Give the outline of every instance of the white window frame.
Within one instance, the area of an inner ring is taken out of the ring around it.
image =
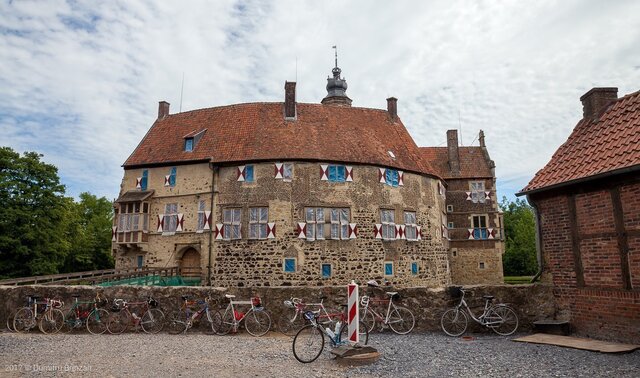
[[[269,218],[269,207],[249,207],[249,228],[248,239],[258,240],[262,240],[267,239],[268,234],[267,230]]]
[[[395,214],[395,210],[391,209],[380,209],[380,216],[382,227],[382,239],[390,241],[392,240],[396,240],[395,235],[396,231]]]
[[[383,264],[383,275],[386,277],[390,277],[394,276],[395,270],[395,265],[393,261],[384,261]],[[386,269],[386,268],[389,263],[391,266],[391,270],[392,270],[391,274],[387,274]]]
[[[321,207],[305,207],[305,220],[307,224],[306,229],[306,238],[308,241],[321,240],[325,240],[325,209]]]
[[[241,228],[242,216],[242,209],[235,207],[231,207],[223,209],[223,215],[224,233],[223,239],[228,241],[233,240],[238,240],[242,239],[242,232]],[[235,230],[237,230],[237,235],[235,235]]]
[[[416,216],[417,216],[415,211],[404,211],[405,233],[407,240],[412,241],[417,241],[418,234],[417,233],[417,223]],[[412,233],[412,237],[408,236]],[[407,217],[409,214],[409,218]]]
[[[489,218],[487,214],[472,214],[471,217],[471,227],[474,231],[474,239],[477,240],[487,240],[489,235],[488,234],[488,226]],[[476,237],[475,231],[476,229],[480,230],[479,233],[479,237]],[[482,227],[480,219],[484,219],[484,223],[485,225],[486,226]],[[479,220],[478,225],[476,228],[475,221],[476,217]],[[482,238],[483,231],[481,230],[485,230],[484,233],[486,237]]]
[[[204,226],[206,218],[205,213],[206,205],[206,201],[204,200],[199,200],[198,205],[198,209],[197,216],[198,214],[196,234],[197,233],[202,233],[204,230]]]
[[[473,203],[485,203],[485,182],[483,181],[472,181],[468,184],[470,185],[471,199]]]
[[[350,217],[351,213],[349,208],[329,208],[330,216],[330,238],[334,240],[349,240],[348,230]]]
[[[293,163],[283,163],[282,173],[283,179],[283,181],[287,182],[291,182],[293,178],[294,173],[293,169]]]
[[[165,211],[163,216],[163,220],[162,235],[174,235],[177,229],[178,215],[178,203],[166,203],[165,206]]]

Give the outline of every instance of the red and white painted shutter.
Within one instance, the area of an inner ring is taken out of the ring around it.
[[[171,175],[168,175],[164,176],[164,186],[170,186],[171,184]]]
[[[328,165],[324,164],[321,164],[320,166],[320,170],[321,180],[326,181],[328,180]]]
[[[179,232],[183,231],[184,218],[183,214],[177,214],[177,222],[176,231]]]
[[[382,224],[375,224],[374,231],[374,235],[375,239],[382,239]]]
[[[298,238],[303,239],[307,238],[306,237],[306,223],[300,223],[299,221],[296,232],[298,234]]]
[[[384,168],[379,168],[378,176],[380,184],[381,183],[386,183],[386,169]]]
[[[112,241],[116,241],[117,230],[117,226],[113,226],[115,227],[112,227]]]
[[[416,226],[417,240],[422,240],[422,227],[420,226]]]
[[[349,239],[355,239],[357,236],[358,231],[356,223],[350,223],[348,229],[349,232],[348,233]]]
[[[404,225],[396,225],[395,228],[395,239],[404,239]]]
[[[490,200],[491,198],[491,193],[490,191],[486,191],[485,194],[485,200]]]
[[[274,178],[277,179],[283,179],[283,163],[275,163],[275,174]]]
[[[213,233],[214,231],[214,236],[216,240],[222,240],[224,237],[224,224],[216,224]]]
[[[137,177],[136,180],[136,189],[141,189],[141,183],[142,177]]]
[[[473,231],[474,233],[474,229],[468,229],[468,239],[472,240],[476,239],[474,237]]]
[[[273,239],[277,236],[275,236],[276,230],[276,224],[274,223],[267,223],[267,239]]]
[[[211,212],[209,211],[204,211],[204,221],[203,230],[209,230],[211,227]]]
[[[345,181],[350,182],[354,181],[353,180],[353,167],[351,166],[345,166],[345,174],[346,176]]]
[[[158,223],[157,232],[163,232],[164,224],[164,214],[158,214]]]
[[[495,239],[496,234],[496,230],[492,228],[488,228],[487,230],[488,234],[488,239]]]
[[[402,171],[398,171],[398,185],[400,186],[404,186],[403,180],[404,172]]]
[[[245,166],[238,166],[237,169],[237,181],[245,181]]]
[[[439,180],[438,185],[438,190],[440,195],[443,196],[445,195],[444,186]]]
[[[471,192],[465,192],[467,196],[466,199],[467,201],[471,201],[472,200],[471,196]]]

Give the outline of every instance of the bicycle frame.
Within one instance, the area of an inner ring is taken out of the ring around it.
[[[471,310],[468,305],[466,301],[464,300],[465,292],[464,290],[460,289],[462,296],[460,302],[456,307],[459,311],[460,310],[466,309],[466,311],[471,317],[474,321],[484,326],[490,326],[494,324],[498,324],[501,322],[494,322],[486,321],[486,318],[492,308],[506,306],[505,304],[501,304],[493,305],[490,299],[485,299],[485,303],[483,311],[481,315],[477,317],[475,315]]]
[[[225,309],[226,314],[229,310],[233,315],[233,321],[232,328],[233,332],[237,332],[240,324],[245,317],[255,310],[256,307],[254,305],[253,300],[245,301],[234,301],[233,298],[229,298],[230,302]],[[240,312],[235,309],[235,305],[249,305],[252,307],[244,313]]]
[[[327,332],[323,324],[318,322],[318,316],[316,312],[310,311],[304,312],[304,317],[317,329],[324,335],[328,337],[334,347],[347,344],[349,340],[341,340],[340,329],[338,332],[334,332],[333,336]]]
[[[290,320],[293,322],[297,321],[298,315],[304,319],[304,313],[308,307],[318,307],[318,310],[313,311],[318,314],[318,318],[328,320],[324,323],[328,323],[332,322],[334,317],[339,317],[341,321],[345,321],[345,317],[343,313],[329,313],[326,309],[323,304],[324,298],[318,303],[306,303],[301,299],[292,297],[289,301],[285,301],[285,305],[289,307],[293,306],[295,308],[295,312],[294,317]],[[290,306],[287,302],[291,302]]]
[[[368,309],[378,320],[382,320],[383,324],[388,324],[390,315],[393,309],[397,309],[391,298],[385,299],[380,299],[372,298],[368,296],[363,296],[361,300],[363,307],[361,311],[364,314]],[[378,304],[388,302],[387,310],[386,312],[386,316],[383,316],[372,307],[369,306],[369,304]]]

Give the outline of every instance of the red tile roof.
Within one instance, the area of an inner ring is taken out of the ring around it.
[[[640,91],[622,97],[609,105],[599,117],[594,119],[584,119],[578,122],[567,141],[559,147],[545,167],[538,171],[534,177],[521,193],[535,191],[565,183],[598,175],[609,172],[640,165]]]
[[[124,164],[125,168],[148,165],[167,164],[199,160],[205,160],[217,163],[230,163],[248,161],[281,160],[306,160],[370,164],[429,174],[435,173],[428,162],[422,160],[417,146],[399,119],[392,121],[387,111],[374,109],[316,104],[297,103],[297,120],[285,121],[283,113],[284,103],[249,103],[196,110],[170,115],[154,123],[147,134]],[[193,135],[206,129],[192,152],[184,152],[184,137]],[[395,160],[387,152],[392,150]]]
[[[454,175],[450,167],[448,159],[448,151],[447,147],[419,147],[423,161],[430,162],[432,167],[438,175],[446,179],[459,178],[492,178],[493,174],[489,162],[485,157],[481,147],[475,146],[470,146],[466,147],[459,147],[460,175]]]

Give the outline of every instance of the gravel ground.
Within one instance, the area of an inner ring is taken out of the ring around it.
[[[0,334],[0,377],[27,376],[144,376],[283,377],[438,377],[444,376],[547,377],[551,376],[588,377],[638,377],[640,373],[640,350],[627,354],[605,354],[551,346],[512,342],[507,338],[478,333],[472,341],[448,337],[439,333],[417,333],[399,336],[387,332],[372,334],[369,343],[383,354],[375,363],[359,366],[348,366],[334,360],[326,345],[323,354],[312,364],[300,364],[292,355],[290,338],[274,333],[258,338],[247,335],[219,336],[196,333],[184,335],[159,334],[155,335],[140,334],[108,335],[96,336],[87,334],[67,335],[20,334],[5,332]]]

